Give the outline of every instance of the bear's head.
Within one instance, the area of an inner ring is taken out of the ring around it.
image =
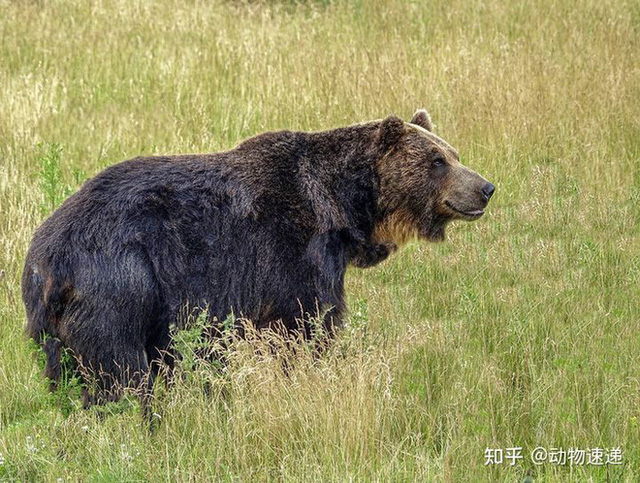
[[[425,110],[418,110],[408,124],[394,115],[381,121],[378,133],[382,154],[377,165],[380,182],[378,213],[374,237],[377,242],[401,244],[414,237],[435,241],[443,240],[447,223],[455,219],[475,220],[481,217],[494,191],[494,185],[478,174],[461,164],[456,150],[433,132],[431,119]]]

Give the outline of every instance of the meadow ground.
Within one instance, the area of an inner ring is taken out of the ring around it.
[[[519,2],[498,0],[440,1],[233,2],[109,0],[90,1],[0,1],[0,481],[204,481],[208,480],[369,481],[521,481],[528,475],[539,481],[640,481],[640,2],[628,0]],[[22,330],[24,317],[19,281],[26,249],[37,224],[82,180],[114,162],[142,154],[217,151],[254,134],[274,129],[319,130],[397,114],[406,118],[420,106],[429,108],[439,132],[459,150],[465,163],[494,182],[498,188],[486,216],[474,224],[454,223],[444,244],[413,243],[376,269],[348,272],[349,323],[332,352],[315,364],[302,355],[287,378],[279,375],[278,364],[239,347],[224,377],[197,366],[171,392],[159,391],[157,406],[163,420],[153,436],[142,426],[135,401],[83,412],[70,382],[68,395],[51,396]],[[536,447],[622,449],[623,465],[533,464],[528,453]],[[485,448],[523,447],[523,460],[485,466]],[[206,398],[198,379],[211,378],[213,395]]]

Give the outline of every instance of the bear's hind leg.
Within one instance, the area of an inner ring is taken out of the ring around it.
[[[150,370],[146,352],[142,346],[136,347],[120,346],[120,350],[94,356],[91,361],[82,361],[84,378],[87,386],[83,391],[83,404],[86,409],[95,404],[100,405],[109,402],[118,402],[125,392],[131,392],[139,398],[143,417],[147,420],[150,416],[150,409],[152,397],[154,376]]]

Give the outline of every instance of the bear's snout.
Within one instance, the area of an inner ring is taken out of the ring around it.
[[[495,191],[495,186],[479,174],[460,164],[458,164],[451,172],[452,185],[450,189],[445,192],[444,203],[451,217],[457,219],[473,220],[479,218],[484,214],[484,210]]]

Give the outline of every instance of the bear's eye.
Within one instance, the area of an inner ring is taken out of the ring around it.
[[[433,168],[434,167],[441,167],[445,166],[446,162],[445,161],[442,157],[439,157],[432,161]]]

